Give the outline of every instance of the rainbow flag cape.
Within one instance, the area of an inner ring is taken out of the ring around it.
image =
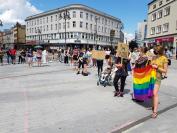
[[[153,96],[153,92],[154,86],[156,79],[156,70],[152,68],[153,67],[149,65],[144,68],[135,68],[133,74],[133,84],[134,94],[134,98],[138,100],[142,100],[143,101],[148,99],[152,97]]]

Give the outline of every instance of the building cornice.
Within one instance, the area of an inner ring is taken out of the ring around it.
[[[148,15],[154,13],[152,12],[157,12],[155,11],[159,10],[164,7],[176,1],[177,0],[172,0],[172,1],[156,9],[148,13]]]
[[[177,35],[177,33],[172,33],[174,34],[163,35],[152,37],[148,37],[144,39],[153,39],[165,37],[169,37]]]
[[[50,15],[55,13],[59,13],[60,11],[74,9],[82,9],[96,14],[99,15],[105,16],[111,19],[113,19],[120,22],[121,23],[122,23],[121,20],[115,17],[101,11],[99,11],[95,9],[85,5],[79,4],[73,4],[65,6],[64,6],[60,8],[55,9],[47,11],[31,16],[28,17],[24,20],[26,21],[30,20],[44,16]]]
[[[158,0],[152,0],[149,4],[148,2],[148,6],[149,6]]]

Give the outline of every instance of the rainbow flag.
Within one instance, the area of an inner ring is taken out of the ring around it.
[[[156,79],[156,70],[152,68],[153,67],[149,65],[144,68],[135,68],[133,74],[133,84],[134,94],[134,98],[138,100],[143,100],[143,101],[148,99],[152,97],[153,96],[153,92],[154,86]]]

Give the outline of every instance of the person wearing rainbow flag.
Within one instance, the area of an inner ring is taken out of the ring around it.
[[[137,100],[141,101],[145,101],[150,98],[153,98],[153,102],[152,109],[153,113],[152,114],[152,118],[156,118],[158,114],[157,113],[159,100],[158,96],[158,92],[160,87],[162,78],[162,74],[168,73],[167,72],[168,61],[166,57],[165,55],[164,57],[164,50],[163,46],[159,45],[157,45],[154,49],[154,53],[155,55],[151,61],[147,61],[149,60],[147,56],[145,55],[146,53],[145,47],[140,49],[141,53],[139,58],[136,62],[135,64],[135,68],[133,70],[133,82],[134,98]]]
[[[164,54],[164,47],[161,45],[157,45],[154,50],[154,52],[156,55],[156,56],[152,61],[151,63],[153,68],[156,69],[156,79],[154,88],[153,93],[153,106],[152,110],[153,108],[152,118],[156,118],[158,114],[157,115],[158,107],[159,100],[158,93],[161,83],[162,75],[163,74],[167,73],[168,64],[168,60],[166,56]]]

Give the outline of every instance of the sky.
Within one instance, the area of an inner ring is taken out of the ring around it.
[[[147,18],[147,4],[153,0],[0,0],[0,18],[3,22],[3,27],[0,27],[0,30],[8,28],[16,23],[17,21],[24,24],[24,19],[28,16],[36,14],[41,12],[46,11],[64,6],[71,4],[83,4],[101,11],[109,14],[118,18],[122,21],[124,25],[124,29],[125,37],[126,37],[131,40],[134,36],[134,34],[137,28],[137,23],[140,22],[145,21],[143,20]]]

